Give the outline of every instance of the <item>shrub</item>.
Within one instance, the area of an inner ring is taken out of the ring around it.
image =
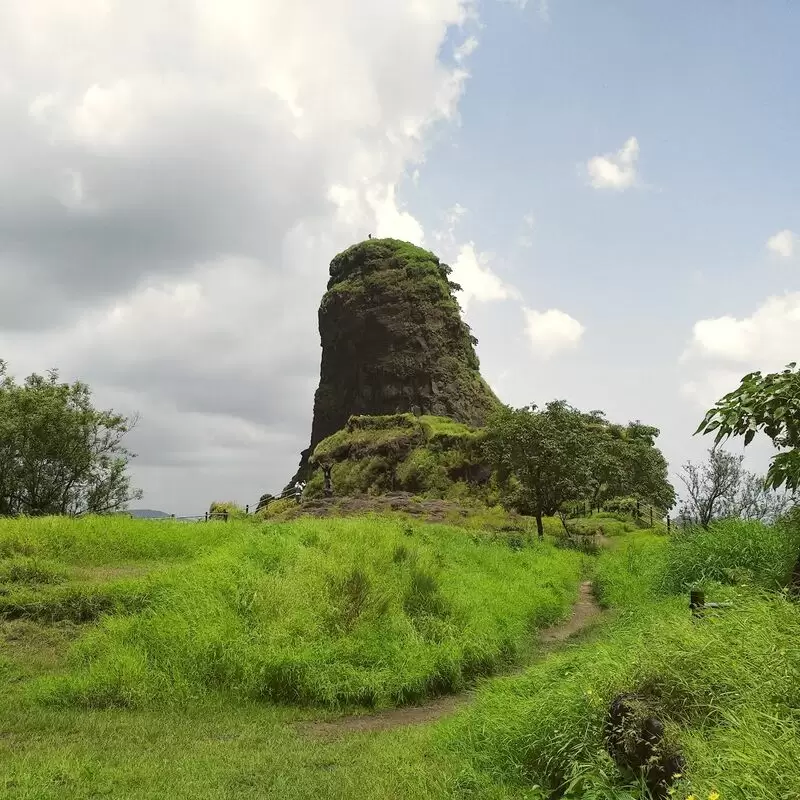
[[[298,505],[295,498],[288,497],[286,498],[274,500],[270,503],[258,513],[261,518],[268,519],[280,516],[286,512],[295,509]]]
[[[219,518],[226,515],[228,519],[238,519],[245,518],[247,515],[244,508],[231,501],[213,501],[210,506],[209,511],[209,515]]]
[[[401,487],[407,491],[418,493],[434,492],[439,493],[446,492],[450,484],[446,470],[437,457],[429,450],[425,448],[416,448],[407,459],[398,466],[396,472],[398,481]]]

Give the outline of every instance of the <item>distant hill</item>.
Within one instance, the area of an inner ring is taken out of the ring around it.
[[[162,511],[149,509],[136,509],[127,511],[133,518],[167,518],[172,515]]]

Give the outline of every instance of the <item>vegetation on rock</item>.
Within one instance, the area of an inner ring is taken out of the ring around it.
[[[331,466],[332,480],[336,495],[375,494],[403,491],[430,497],[486,497],[491,470],[485,467],[483,452],[485,432],[447,418],[406,413],[381,416],[352,416],[344,427],[318,444],[310,460],[311,467]],[[317,469],[310,478],[304,494],[308,498],[322,496],[323,476]]]

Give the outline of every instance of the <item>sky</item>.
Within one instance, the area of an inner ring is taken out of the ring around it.
[[[201,514],[213,499],[251,503],[285,485],[308,442],[320,357],[317,312],[333,255],[369,234],[407,239],[435,251],[454,271],[464,315],[477,337],[483,374],[503,401],[518,406],[562,398],[585,410],[602,409],[615,421],[641,420],[658,428],[673,480],[682,462],[701,459],[710,442],[692,436],[706,408],[750,370],[774,371],[800,356],[800,99],[795,84],[800,71],[800,5],[785,0],[642,3],[631,0],[246,0],[6,0],[0,8],[0,355],[17,378],[57,366],[63,379],[89,382],[97,404],[140,417],[130,439],[134,483],[145,491],[140,505],[179,514]],[[763,470],[770,451],[756,443],[747,463]]]

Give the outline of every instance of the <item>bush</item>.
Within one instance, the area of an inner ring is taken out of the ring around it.
[[[446,493],[451,483],[449,479],[445,468],[434,454],[425,448],[417,448],[410,454],[408,458],[397,467],[396,474],[400,487],[407,491],[415,493]]]
[[[246,518],[247,515],[244,508],[231,501],[213,501],[210,506],[208,515],[216,518],[239,519]]]
[[[273,500],[257,514],[264,519],[269,519],[277,517],[291,510],[296,509],[298,505],[296,499],[291,497]]]
[[[636,513],[637,507],[637,502],[636,498],[630,497],[622,497],[618,498],[612,498],[603,502],[603,509],[608,512],[615,512],[632,516]]]

